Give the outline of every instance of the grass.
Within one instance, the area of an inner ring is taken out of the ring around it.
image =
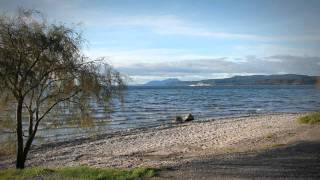
[[[298,119],[298,122],[302,124],[313,124],[320,123],[320,112],[316,112],[312,113],[308,115],[302,117]]]
[[[285,146],[285,144],[274,144],[270,146],[273,148],[277,148],[278,147]]]
[[[265,137],[268,139],[273,139],[274,137],[274,135],[273,134],[269,134]]]
[[[129,180],[144,179],[148,179],[156,175],[158,169],[148,168],[122,169],[108,169],[92,168],[84,166],[74,167],[51,169],[39,167],[26,168],[23,170],[18,170],[13,168],[2,170],[0,170],[0,180],[13,180],[34,179],[44,179],[75,180],[81,179],[86,180]]]

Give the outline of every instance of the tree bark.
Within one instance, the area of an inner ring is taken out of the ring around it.
[[[27,156],[28,153],[32,144],[34,138],[34,134],[35,134],[35,133],[30,136],[29,137],[24,148],[23,153],[23,165],[25,163]]]
[[[33,114],[32,110],[29,110],[29,138],[32,134],[33,132]]]
[[[23,98],[19,98],[18,101],[16,113],[17,127],[16,126],[17,136],[17,149],[16,164],[16,168],[18,169],[22,169],[24,168],[25,160],[23,150],[24,143],[23,142],[23,137],[22,120],[22,114]]]

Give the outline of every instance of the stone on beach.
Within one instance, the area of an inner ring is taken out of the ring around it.
[[[190,113],[185,117],[184,122],[186,122],[194,120],[194,116]]]
[[[176,116],[173,122],[176,123],[182,123],[183,122],[183,118],[180,116]]]

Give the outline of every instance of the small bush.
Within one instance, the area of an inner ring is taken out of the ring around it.
[[[308,115],[302,117],[298,119],[298,122],[304,124],[313,124],[320,123],[320,112],[314,112],[316,113],[312,113]]]

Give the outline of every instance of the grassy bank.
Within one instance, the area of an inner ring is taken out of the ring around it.
[[[79,167],[61,168],[53,169],[37,167],[33,167],[31,168],[27,168],[23,170],[17,170],[12,168],[10,169],[0,170],[0,180],[9,180],[16,179],[14,180],[31,179],[59,179],[65,180],[74,179],[97,180],[111,179],[115,180],[136,179],[148,179],[155,176],[157,169],[147,168],[123,169],[104,169],[85,167]]]
[[[306,124],[313,124],[320,123],[320,112],[316,112],[312,113],[308,115],[302,117],[298,119],[299,123]]]

